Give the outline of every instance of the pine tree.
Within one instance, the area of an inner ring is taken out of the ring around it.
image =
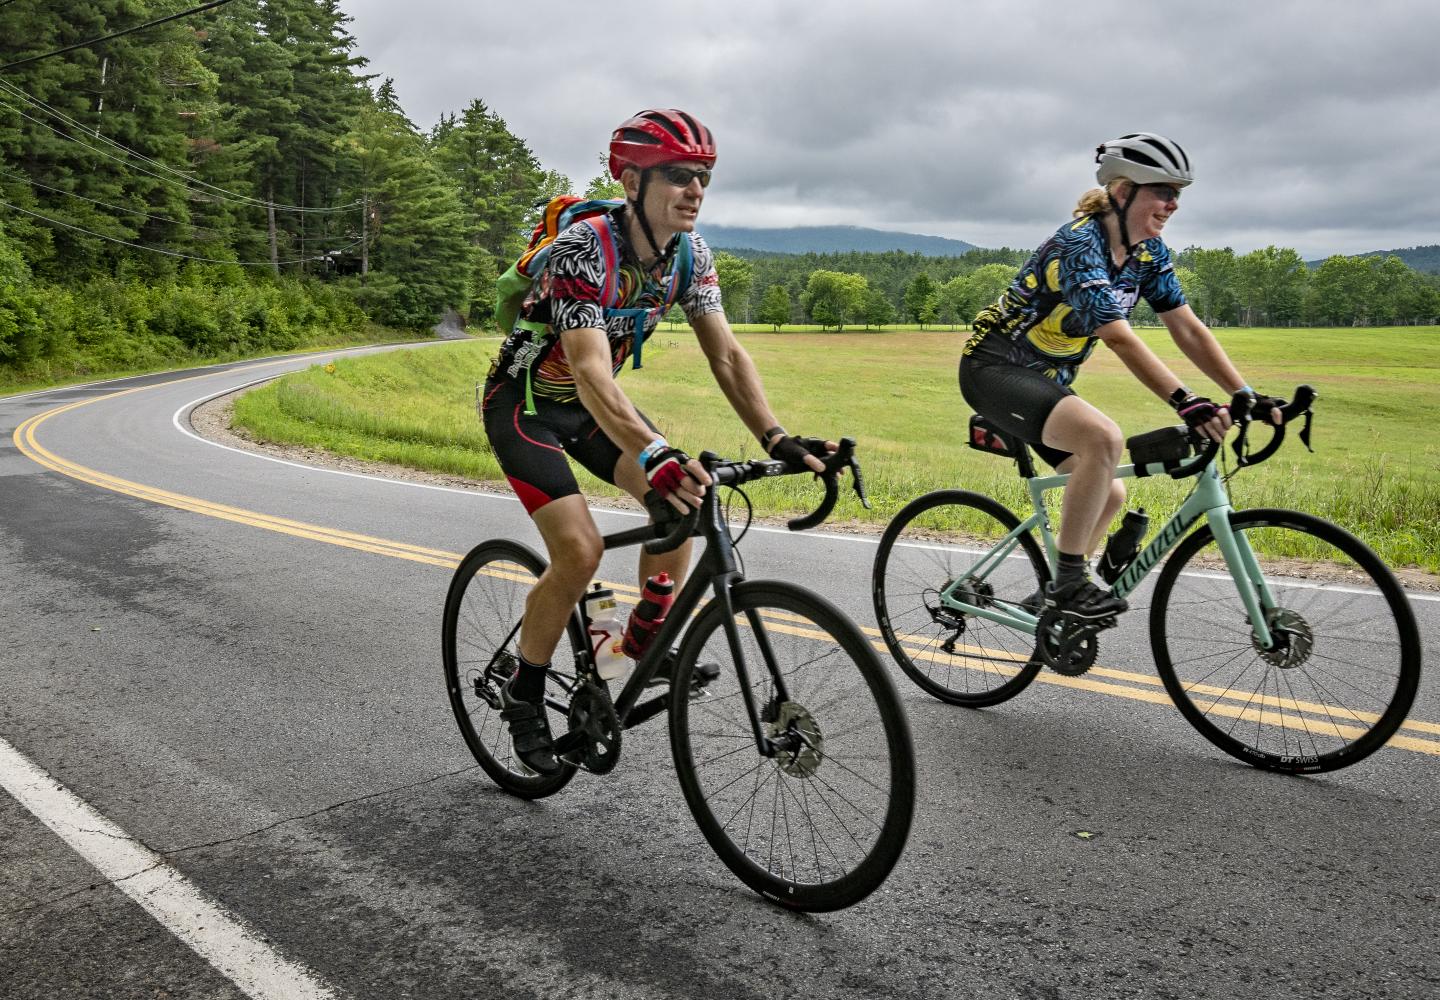
[[[386,79],[360,114],[356,127],[344,138],[343,149],[355,166],[356,188],[350,193],[363,199],[367,207],[368,263],[357,298],[378,322],[412,328],[427,327],[437,321],[445,307],[464,304],[472,278],[474,249],[465,238],[466,220],[456,189],[429,158],[424,139],[402,112],[391,81]]]

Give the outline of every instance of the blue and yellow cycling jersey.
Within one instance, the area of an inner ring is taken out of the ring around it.
[[[1077,367],[1092,353],[1097,328],[1118,319],[1127,319],[1142,296],[1158,314],[1186,304],[1167,246],[1157,237],[1136,245],[1128,259],[1118,269],[1113,265],[1106,231],[1098,217],[1085,216],[1063,226],[1034,253],[999,300],[982,310],[973,321],[974,334],[965,346],[964,354],[1004,361],[1035,370],[1065,386],[1074,380]]]

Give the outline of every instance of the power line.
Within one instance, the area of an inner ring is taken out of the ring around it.
[[[350,211],[362,203],[356,202],[334,208],[303,208],[296,206],[282,206],[236,194],[192,178],[175,169],[137,153],[138,157],[159,167],[179,178],[179,182],[172,178],[129,162],[81,140],[44,121],[35,118],[1,99],[0,107],[7,108],[26,120],[50,130],[62,138],[76,143],[87,150],[165,183],[180,184],[193,193],[218,201],[244,205],[248,207],[271,208],[293,213],[329,214]],[[191,184],[223,193],[219,196],[194,189]],[[111,144],[128,152],[133,152],[116,143]]]
[[[30,57],[0,66],[0,72],[35,62],[139,31],[151,27],[206,11],[231,2],[231,0],[213,0],[209,3],[186,11],[161,18],[117,32],[40,55]]]
[[[140,216],[155,221],[216,234],[219,238],[229,238],[255,240],[265,238],[264,234],[254,232],[232,231],[224,231],[192,222],[185,222],[155,215],[139,210],[108,204],[72,191],[68,191],[50,186],[23,175],[0,169],[0,175],[25,182],[35,187],[54,193],[84,201],[117,212]],[[317,237],[301,237],[294,237],[299,243],[327,241],[331,238],[327,236]]]
[[[40,109],[74,129],[91,133],[94,138],[143,162],[152,164],[161,170],[178,178],[188,186],[193,185],[213,191],[225,196],[214,200],[226,201],[293,213],[329,214],[346,212],[361,205],[360,200],[330,208],[281,205],[233,192],[194,178],[168,165],[87,128],[65,114],[19,88],[0,80],[0,92],[19,98]],[[56,134],[121,163],[125,162],[47,123],[31,117],[12,105],[0,100],[0,106],[6,107],[30,121],[49,129]],[[168,179],[136,167],[144,173],[161,180]]]
[[[99,233],[16,206],[0,200],[0,207],[8,208],[57,226],[83,233],[92,237],[123,245],[134,249],[152,252],[172,257],[200,262],[268,267],[283,264],[294,264],[311,261],[322,261],[331,253],[342,253],[359,245],[364,240],[357,240],[349,244],[320,255],[274,261],[242,261],[208,258],[146,246]]]

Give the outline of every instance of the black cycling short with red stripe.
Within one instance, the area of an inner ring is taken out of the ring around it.
[[[532,514],[553,500],[581,493],[566,456],[573,458],[595,477],[613,485],[615,468],[623,451],[608,438],[588,411],[578,402],[561,403],[536,396],[536,414],[528,417],[524,412],[524,384],[505,378],[487,380],[482,397],[482,412],[485,430],[501,469],[527,511]],[[641,418],[653,431],[656,427],[642,412]]]

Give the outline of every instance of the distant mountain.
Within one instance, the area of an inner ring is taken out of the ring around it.
[[[1353,255],[1358,258],[1396,256],[1413,269],[1420,272],[1435,274],[1440,274],[1440,245],[1429,245],[1400,249],[1375,251]],[[1306,261],[1308,267],[1313,269],[1319,266],[1323,260]]]
[[[741,249],[786,254],[900,251],[938,257],[959,256],[976,248],[972,243],[934,236],[892,232],[852,226],[826,226],[783,228],[752,228],[702,224],[698,229],[708,244],[718,249]]]

